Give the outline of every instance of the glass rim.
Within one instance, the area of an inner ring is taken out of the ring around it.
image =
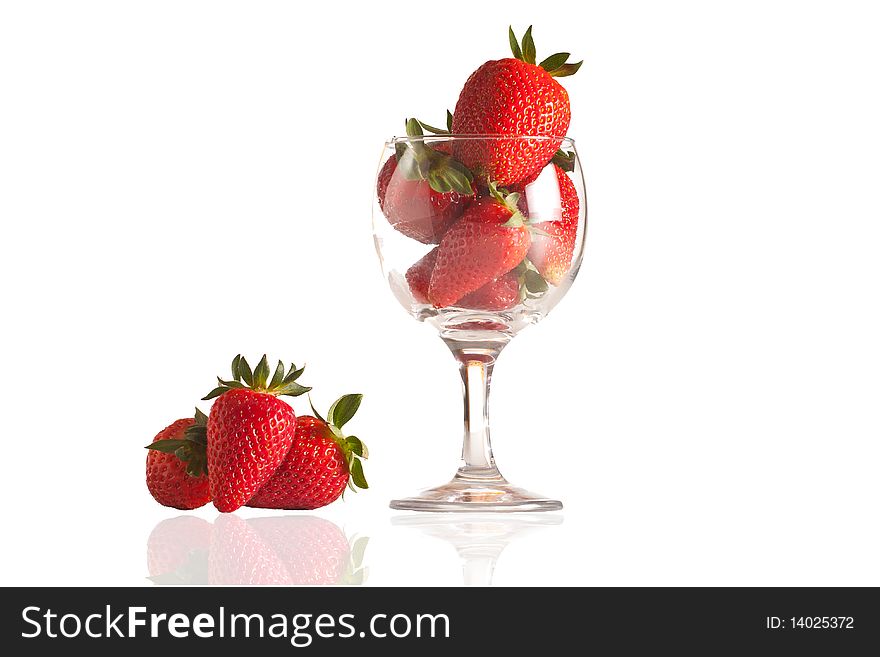
[[[416,137],[403,136],[403,137],[394,136],[386,140],[386,146],[392,146],[401,143],[407,143],[429,141],[463,141],[468,140],[501,141],[507,140],[512,141],[559,141],[567,143],[574,147],[575,141],[572,137],[566,136],[536,135],[510,135],[488,134],[456,134],[428,134]]]

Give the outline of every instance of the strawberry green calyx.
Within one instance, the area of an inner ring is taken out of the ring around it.
[[[574,170],[575,160],[575,155],[574,151],[564,151],[560,149],[553,155],[552,162],[565,172],[571,172]]]
[[[506,227],[518,227],[525,226],[533,235],[549,236],[546,232],[536,227],[522,212],[519,207],[519,203],[521,198],[521,194],[517,192],[512,193],[502,188],[499,188],[494,181],[489,181],[488,188],[491,196],[498,202],[505,206],[511,213],[511,217],[502,225]]]
[[[348,486],[351,490],[356,492],[357,488],[367,489],[368,485],[364,473],[361,459],[367,459],[369,455],[366,445],[357,436],[346,436],[341,429],[355,414],[363,399],[363,394],[347,394],[336,400],[331,406],[327,414],[327,419],[321,416],[310,401],[311,408],[316,418],[325,423],[331,432],[334,440],[342,451],[350,474]]]
[[[449,134],[449,132],[427,126],[416,119],[412,118],[406,121],[406,134],[410,139],[407,143],[399,142],[396,147],[396,155],[398,166],[408,180],[426,180],[433,191],[442,194],[452,192],[467,196],[474,194],[472,183],[474,176],[465,166],[450,156],[431,147],[421,139],[424,135],[424,130],[438,134]]]
[[[525,258],[515,269],[514,272],[517,276],[520,290],[520,303],[527,299],[535,299],[540,297],[549,289],[549,285],[529,259]]]
[[[536,65],[536,51],[532,33],[532,25],[527,29],[520,44],[517,39],[511,25],[509,29],[509,39],[511,50],[515,58],[526,63],[539,66],[553,77],[564,77],[574,75],[584,62],[567,63],[571,53],[563,52],[555,53]]]
[[[186,471],[190,476],[199,477],[207,473],[207,416],[196,407],[194,418],[194,423],[185,430],[184,439],[172,439],[160,440],[152,443],[144,448],[166,453],[174,454],[186,464]]]
[[[452,133],[453,115],[447,108],[446,117],[446,123],[447,127],[444,129],[434,127],[420,120],[416,120],[423,130],[436,135],[449,135]]]
[[[239,354],[232,360],[232,378],[228,380],[217,378],[219,385],[206,395],[203,400],[213,399],[233,389],[248,389],[253,391],[275,395],[299,396],[311,390],[311,387],[305,387],[295,381],[304,373],[305,366],[298,369],[292,362],[286,374],[284,363],[279,360],[273,375],[269,378],[271,373],[265,353],[253,371],[246,359]]]
[[[527,220],[519,208],[519,201],[522,195],[516,192],[511,193],[504,189],[498,187],[494,181],[489,181],[488,186],[490,194],[497,202],[505,206],[511,212],[511,216],[503,225],[507,227],[520,227],[527,224]]]

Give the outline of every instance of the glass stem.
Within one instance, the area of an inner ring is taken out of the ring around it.
[[[461,465],[456,476],[457,479],[462,479],[499,482],[504,480],[496,466],[491,449],[488,406],[491,378],[495,360],[501,348],[496,349],[452,349],[454,355],[458,361],[463,385],[464,407],[464,434]]]

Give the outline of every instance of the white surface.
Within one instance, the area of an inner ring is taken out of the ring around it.
[[[155,505],[143,485],[144,445],[168,422],[187,415],[236,352],[308,362],[305,376],[322,408],[343,392],[365,392],[364,406],[350,427],[370,444],[369,491],[315,513],[371,541],[366,555],[370,584],[460,584],[459,556],[449,542],[392,522],[388,499],[446,479],[458,461],[460,411],[457,373],[441,342],[402,312],[379,274],[370,231],[369,202],[381,144],[409,114],[440,122],[468,74],[486,59],[505,56],[507,22],[521,29],[534,21],[539,57],[564,48],[587,61],[578,75],[566,81],[575,114],[571,129],[584,159],[590,203],[590,235],[581,277],[551,317],[514,340],[496,367],[493,412],[496,457],[511,481],[564,499],[563,522],[510,541],[494,569],[495,584],[635,584],[880,585],[880,530],[877,525],[880,399],[880,219],[876,9],[870,2],[576,3],[550,16],[526,2],[466,3],[441,9],[409,2],[355,4],[268,2],[104,2],[0,4],[0,189],[3,376],[3,584],[147,584],[146,541],[155,524],[178,513]]]

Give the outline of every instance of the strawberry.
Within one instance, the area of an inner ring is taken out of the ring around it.
[[[265,354],[252,372],[246,360],[239,355],[232,361],[232,379],[228,381],[218,378],[219,385],[203,399],[217,398],[212,407],[207,425],[208,452],[207,457],[211,495],[217,509],[223,512],[231,512],[244,505],[271,476],[284,460],[294,440],[297,419],[292,408],[277,396],[282,395],[297,396],[311,390],[295,382],[305,368],[298,369],[292,364],[286,376],[283,362],[279,361],[271,381],[269,377],[270,370]]]
[[[407,142],[398,142],[395,155],[387,160],[380,171],[377,183],[377,194],[381,210],[392,226],[405,235],[426,244],[437,244],[449,227],[462,213],[474,196],[471,173],[450,157],[448,145],[444,143],[433,146],[424,141],[420,122],[411,118],[407,123],[407,133],[411,140]]]
[[[189,510],[201,507],[211,501],[208,478],[206,474],[206,429],[207,417],[196,408],[195,417],[177,420],[157,434],[152,444],[145,446],[149,450],[146,463],[146,478],[147,486],[154,499],[162,505],[184,510]]]
[[[293,443],[283,462],[270,478],[248,502],[248,506],[261,508],[302,509],[315,509],[331,503],[341,495],[347,485],[353,490],[357,487],[368,488],[360,459],[368,456],[366,448],[357,436],[345,437],[340,428],[355,414],[362,400],[362,395],[352,394],[343,396],[332,405],[326,421],[314,411],[316,416],[299,416]]]
[[[514,272],[510,272],[488,283],[477,290],[466,295],[459,300],[456,305],[465,308],[474,310],[499,311],[508,309],[516,305],[520,300],[520,282],[518,277]]]
[[[440,308],[453,305],[465,296],[510,271],[522,261],[528,250],[531,240],[524,218],[517,206],[520,195],[513,193],[504,197],[493,184],[490,188],[492,196],[479,199],[468,208],[457,223],[449,230],[440,243],[428,290],[428,298],[435,307]]]
[[[545,168],[533,183],[534,187],[512,187],[513,190],[522,192],[519,207],[530,220],[533,226],[544,233],[534,235],[528,253],[528,258],[546,281],[558,286],[570,267],[577,235],[579,215],[579,200],[576,188],[572,180],[560,166],[553,164],[553,166]],[[550,220],[541,221],[544,217],[530,211],[528,200],[530,196],[537,196],[545,205],[552,196],[552,186],[558,186],[559,204],[553,209],[557,214]],[[551,193],[542,192],[551,185]]]
[[[457,305],[465,308],[477,310],[505,310],[515,305],[519,300],[519,283],[516,276],[504,275],[462,298]],[[428,303],[428,290],[432,273],[436,262],[439,247],[435,247],[407,270],[406,278],[413,296],[418,303]]]
[[[568,130],[571,114],[568,93],[554,78],[573,75],[583,63],[568,64],[569,53],[557,53],[536,64],[535,48],[530,26],[519,45],[511,27],[509,31],[511,49],[515,58],[487,61],[468,78],[461,92],[455,109],[452,132],[458,135],[486,135],[551,137],[526,141],[515,139],[507,140],[473,139],[456,141],[454,155],[482,181],[492,180],[503,186],[520,182],[535,174],[548,163]]]
[[[435,247],[407,270],[405,277],[411,292],[416,301],[420,303],[428,303],[428,290],[431,277],[437,257],[439,247]]]

